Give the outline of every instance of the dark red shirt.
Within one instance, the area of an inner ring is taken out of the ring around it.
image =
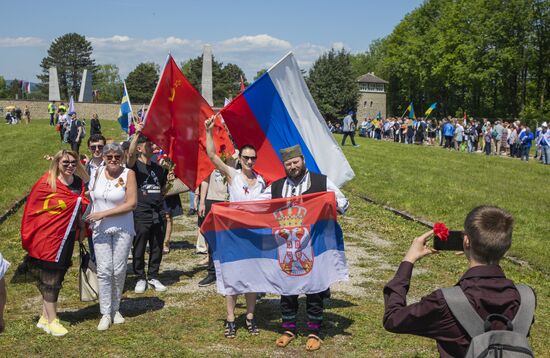
[[[441,290],[437,290],[422,298],[419,302],[407,306],[406,296],[409,289],[413,266],[410,262],[403,261],[400,265],[394,277],[384,288],[385,311],[383,321],[385,329],[391,332],[412,334],[436,339],[440,357],[463,357],[467,351],[471,338],[454,317],[447,305]],[[491,313],[502,313],[512,321],[520,305],[520,296],[512,281],[506,278],[499,265],[484,265],[471,268],[466,271],[458,283],[471,304],[483,320]],[[493,329],[505,329],[504,323],[496,320],[493,324]]]

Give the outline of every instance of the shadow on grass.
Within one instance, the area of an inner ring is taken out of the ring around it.
[[[325,299],[324,304],[323,325],[321,329],[321,338],[326,337],[333,337],[338,335],[349,336],[347,329],[353,324],[354,320],[332,312],[331,309],[353,307],[357,305],[347,300],[330,298],[332,299]],[[281,332],[281,326],[280,299],[276,298],[270,299],[263,299],[257,303],[255,316],[260,330],[269,331],[278,333]],[[297,329],[299,334],[307,334],[307,326],[306,301],[305,297],[299,297],[299,307],[297,321]],[[245,315],[242,315],[236,318],[237,326],[245,327]]]
[[[183,240],[184,241],[171,241],[170,244],[170,250],[180,250],[195,249],[195,245],[194,245],[187,241]]]
[[[167,270],[160,272],[158,279],[166,286],[171,286],[179,282],[182,276],[189,278],[191,278],[201,271],[205,271],[205,266],[196,266],[191,270],[187,271],[177,270]],[[124,292],[129,291],[133,291],[136,283],[137,283],[137,277],[133,276],[127,278],[125,282],[124,288]],[[153,289],[150,286],[146,289],[151,290]]]
[[[164,301],[156,297],[141,297],[137,298],[131,298],[123,299],[121,302],[120,310],[123,315],[129,317],[135,317],[150,311],[156,311],[162,309],[165,305]],[[100,315],[99,303],[94,303],[94,304],[75,311],[59,312],[58,315],[61,320],[68,322],[73,325],[89,320],[97,320]]]

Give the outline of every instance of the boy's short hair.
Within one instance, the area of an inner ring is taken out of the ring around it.
[[[464,223],[464,232],[469,237],[471,246],[470,253],[473,259],[484,264],[497,264],[511,246],[513,226],[514,221],[512,215],[500,208],[493,206],[480,206],[473,209],[467,216]]]
[[[103,141],[104,144],[106,144],[106,139],[103,135],[99,134],[93,134],[95,135],[91,135],[88,139],[88,148],[90,145],[90,143],[95,142]]]

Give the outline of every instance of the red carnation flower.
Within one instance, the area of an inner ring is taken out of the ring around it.
[[[445,225],[445,224],[441,222],[438,222],[434,224],[433,228],[435,236],[437,236],[440,240],[445,241],[448,239],[449,231],[449,230]]]

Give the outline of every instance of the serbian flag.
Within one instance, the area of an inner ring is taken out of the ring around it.
[[[348,280],[348,271],[345,257],[342,231],[336,219],[336,201],[334,192],[323,192],[289,198],[261,201],[218,203],[213,205],[201,228],[211,249],[216,272],[218,293],[229,295],[251,292],[265,292],[283,295],[293,295],[317,293],[326,290],[335,282]]]
[[[257,150],[257,160],[255,168],[268,182],[284,177],[285,173],[279,151],[280,149],[300,144],[305,160],[305,164],[310,171],[327,175],[329,179],[339,187],[354,177],[354,173],[342,151],[336,142],[318,109],[309,91],[293,54],[289,53],[247,88],[220,112],[237,146],[252,144]]]
[[[55,193],[47,182],[49,173],[47,171],[35,184],[32,188],[26,203],[21,224],[21,231],[22,245],[31,257],[51,262],[58,262],[62,251],[69,236],[72,227],[79,213],[83,213],[89,202],[84,195],[84,184],[80,195],[73,193],[64,184],[57,180]]]
[[[175,175],[193,191],[214,169],[214,167],[206,153],[205,141],[206,133],[204,121],[215,113],[200,93],[193,87],[180,70],[173,58],[169,55],[165,66],[145,117],[145,122],[142,132],[149,140],[160,146],[175,164]],[[234,154],[234,147],[220,119],[216,118],[213,134],[216,145],[217,154],[222,158]]]

